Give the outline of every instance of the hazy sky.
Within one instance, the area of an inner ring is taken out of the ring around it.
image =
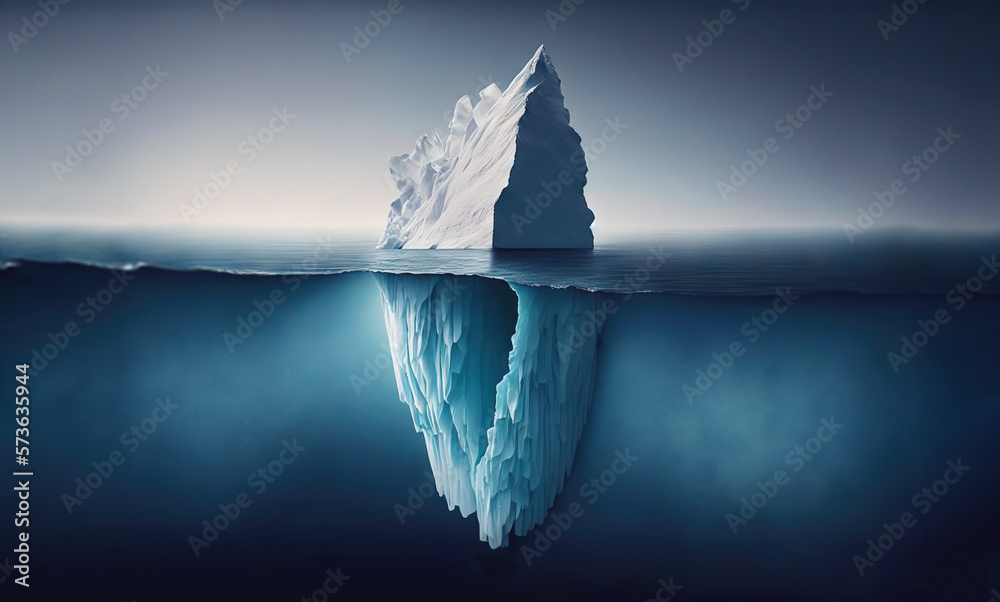
[[[447,127],[446,114],[462,94],[474,94],[488,81],[505,87],[543,42],[560,74],[572,124],[584,139],[591,171],[585,193],[600,227],[667,228],[811,224],[839,227],[899,178],[906,187],[877,223],[1000,227],[995,163],[1000,139],[997,9],[970,2],[903,2],[913,13],[894,30],[878,27],[879,19],[892,23],[892,2],[767,2],[760,0],[681,2],[564,1],[565,20],[554,20],[561,2],[445,2],[402,0],[388,23],[348,62],[343,48],[390,0],[326,3],[245,1],[219,16],[221,1],[197,0],[154,7],[142,2],[76,2],[43,19],[36,2],[3,2],[0,21],[6,44],[0,51],[0,103],[4,123],[0,154],[0,223],[31,219],[109,224],[185,224],[179,206],[192,203],[195,189],[213,191],[211,173],[237,167],[223,190],[190,220],[190,226],[314,226],[381,230],[394,192],[385,168],[388,156],[410,151],[418,135]],[[718,185],[770,137],[775,139],[766,161],[736,190],[723,195]],[[808,101],[813,87],[827,94],[797,127],[777,122]],[[75,168],[67,163],[67,145],[87,150],[85,130],[101,130],[109,130]],[[597,143],[609,119],[629,126],[610,144]],[[729,24],[689,45],[726,8]],[[938,141],[924,168],[903,165]],[[254,152],[248,138],[273,125],[282,131],[266,131]],[[698,55],[679,69],[675,58],[687,50]],[[271,119],[283,108],[294,117]],[[938,138],[948,128],[960,137]]]

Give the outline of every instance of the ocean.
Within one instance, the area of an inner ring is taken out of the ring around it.
[[[1,360],[14,393],[17,365],[29,364],[32,595],[41,599],[126,600],[701,600],[988,600],[1000,584],[1000,521],[996,516],[1000,462],[995,443],[1000,416],[1000,284],[995,261],[1000,235],[868,231],[852,245],[840,231],[688,233],[600,238],[594,251],[375,251],[373,238],[322,232],[276,236],[178,234],[153,231],[119,235],[11,230],[0,241]],[[425,444],[396,388],[379,290],[369,272],[445,274],[583,291],[614,303],[598,342],[594,398],[571,471],[545,522],[496,551],[479,540],[476,516],[463,517],[434,492]],[[4,529],[6,565],[16,565],[13,528]],[[17,511],[14,494],[0,501],[9,518]]]

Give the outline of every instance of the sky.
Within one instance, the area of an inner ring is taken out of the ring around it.
[[[1000,87],[993,67],[999,57],[998,8],[971,2],[768,2],[761,0],[620,3],[607,0],[485,2],[416,0],[348,2],[185,0],[165,6],[147,2],[70,2],[48,17],[37,2],[4,2],[0,12],[0,103],[4,123],[0,152],[0,222],[63,225],[291,228],[318,227],[380,232],[395,191],[386,169],[386,158],[408,152],[421,134],[445,130],[456,100],[494,82],[504,88],[543,43],[559,72],[572,126],[581,134],[590,170],[585,193],[599,229],[691,229],[818,226],[836,228],[859,221],[859,209],[876,215],[876,225],[954,228],[1000,228],[995,162],[1000,130],[996,101]],[[612,141],[603,140],[609,122],[620,124]]]

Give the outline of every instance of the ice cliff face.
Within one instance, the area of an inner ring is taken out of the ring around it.
[[[410,407],[416,430],[424,436],[438,491],[447,500],[450,509],[458,507],[463,516],[477,513],[481,539],[494,548],[507,544],[510,531],[522,536],[542,522],[569,473],[593,395],[598,332],[596,294],[576,290],[528,287],[475,277],[374,274],[384,303],[384,312],[400,399]]]
[[[583,195],[587,169],[580,137],[570,125],[559,78],[543,45],[503,93],[494,83],[483,90],[475,107],[467,95],[458,100],[447,139],[421,137],[411,153],[389,159],[389,170],[401,194],[392,204],[379,248],[593,248],[593,237],[590,227],[594,219]]]

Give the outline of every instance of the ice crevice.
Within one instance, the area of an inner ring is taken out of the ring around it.
[[[399,398],[409,406],[416,431],[423,435],[439,495],[444,496],[450,509],[458,508],[463,516],[477,514],[481,539],[494,548],[507,545],[510,532],[523,536],[544,520],[571,469],[593,396],[600,325],[594,323],[598,295],[576,289],[534,287],[471,276],[392,274],[373,274],[380,291]]]

